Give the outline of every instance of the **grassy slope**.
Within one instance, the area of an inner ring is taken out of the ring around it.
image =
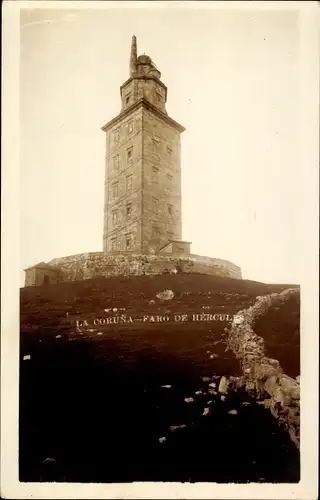
[[[257,406],[242,407],[230,397],[225,403],[217,402],[212,417],[204,422],[201,414],[209,396],[198,396],[192,408],[182,401],[203,386],[200,376],[240,374],[237,362],[224,343],[226,322],[190,322],[184,323],[107,325],[77,332],[75,325],[76,319],[92,321],[93,317],[107,317],[106,308],[125,308],[127,314],[133,317],[156,314],[191,314],[204,312],[232,314],[254,303],[256,296],[284,290],[288,285],[269,285],[253,282],[198,275],[167,275],[154,277],[106,278],[21,290],[20,446],[21,480],[39,480],[45,473],[41,464],[45,457],[54,456],[60,469],[51,477],[74,481],[123,481],[136,479],[242,481],[246,479],[293,480],[297,479],[297,457],[286,437],[279,433],[266,411]],[[291,356],[291,320],[283,331],[277,327],[277,343],[287,346],[281,351]],[[159,447],[158,438],[166,433],[169,426],[185,423],[191,424]],[[201,458],[204,446],[211,441],[216,449],[209,462]],[[155,295],[165,289],[174,290],[174,299],[161,303]],[[259,335],[272,340],[273,332],[269,324],[260,324]],[[239,415],[228,420],[226,408],[232,409],[236,404],[239,408]],[[172,384],[171,390],[160,389],[162,384]],[[31,361],[21,360],[26,353],[31,355]],[[143,458],[137,459],[137,449],[142,450]],[[265,425],[268,430],[262,438],[261,429]],[[211,360],[208,351],[218,356]],[[97,330],[104,334],[98,337]]]

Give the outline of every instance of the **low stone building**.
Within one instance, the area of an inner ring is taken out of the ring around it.
[[[65,276],[62,270],[58,268],[54,267],[49,264],[42,262],[39,263],[24,270],[25,272],[25,286],[41,286],[49,284],[58,283],[65,280]]]
[[[121,109],[118,115],[101,128],[106,134],[105,193],[104,214],[103,252],[74,255],[53,260],[48,263],[40,263],[25,270],[25,286],[40,286],[50,283],[58,283],[62,281],[87,279],[96,276],[143,274],[157,274],[167,272],[188,272],[218,275],[241,279],[241,269],[228,261],[191,254],[190,243],[182,240],[181,185],[180,136],[185,128],[167,115],[166,107],[167,88],[161,80],[161,73],[148,55],[137,56],[137,40],[133,35],[130,56],[129,79],[120,87],[121,101]]]

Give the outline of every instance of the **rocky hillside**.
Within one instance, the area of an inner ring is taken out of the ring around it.
[[[226,344],[227,332],[235,313],[255,304],[256,297],[287,289],[291,285],[268,285],[255,282],[200,275],[174,275],[103,278],[21,290],[20,381],[20,481],[50,480],[84,482],[121,482],[137,480],[244,482],[251,481],[290,482],[299,480],[299,454],[285,432],[281,430],[269,412],[243,392],[229,393],[222,390],[222,377],[242,375],[239,363]],[[278,359],[285,373],[294,377],[299,374],[299,302],[294,299],[283,307],[271,311],[257,325],[257,332],[265,341],[269,356]]]

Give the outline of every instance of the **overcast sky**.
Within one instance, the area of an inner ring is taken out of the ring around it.
[[[137,35],[138,55],[148,53],[162,73],[162,80],[168,87],[167,111],[172,118],[187,127],[182,136],[182,190],[183,238],[192,242],[192,252],[230,260],[242,268],[244,278],[268,282],[299,283],[302,269],[300,263],[303,244],[299,235],[304,222],[301,216],[303,174],[299,130],[301,106],[298,13],[286,11],[186,9],[90,9],[81,10],[24,10],[21,16],[20,124],[21,128],[20,156],[21,268],[57,257],[102,250],[104,175],[104,135],[100,127],[120,112],[120,86],[129,76],[130,37]]]

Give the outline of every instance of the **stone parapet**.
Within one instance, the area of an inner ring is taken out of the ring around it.
[[[195,255],[183,256],[178,256],[162,254],[134,254],[129,252],[125,252],[110,254],[102,252],[90,252],[54,259],[47,263],[51,266],[60,270],[64,277],[63,281],[73,281],[92,278],[97,276],[138,275],[144,274],[151,275],[161,274],[167,272],[177,272],[216,275],[234,278],[241,279],[241,271],[239,267],[228,261]]]

